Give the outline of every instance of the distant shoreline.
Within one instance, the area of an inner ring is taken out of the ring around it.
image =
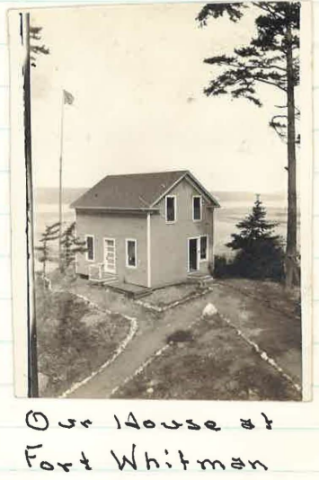
[[[255,200],[258,192],[222,191],[213,191],[212,193],[221,203],[228,202],[250,202],[252,205]],[[57,204],[59,196],[59,189],[54,187],[43,187],[35,189],[35,204]],[[89,189],[84,187],[82,188],[64,188],[62,194],[62,203],[65,205],[69,205]],[[261,193],[260,198],[263,203],[272,202],[277,203],[282,202],[282,206],[285,207],[287,201],[285,193]]]

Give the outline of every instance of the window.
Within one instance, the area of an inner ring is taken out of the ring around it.
[[[89,261],[93,261],[94,259],[94,236],[90,235],[87,235],[86,238],[86,244],[87,248],[86,255],[86,259]]]
[[[136,268],[137,264],[137,243],[135,239],[127,239],[126,242],[126,266],[132,268]]]
[[[208,237],[206,236],[201,236],[200,239],[200,260],[203,261],[208,259]]]
[[[167,196],[166,199],[166,222],[169,223],[174,223],[176,220],[176,197],[174,196]]]
[[[201,213],[202,201],[202,197],[200,196],[194,196],[193,199],[193,221],[201,221],[202,211]]]

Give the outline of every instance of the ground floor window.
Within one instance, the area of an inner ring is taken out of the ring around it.
[[[127,239],[126,242],[126,266],[128,267],[135,268],[137,265],[137,243],[135,239]]]
[[[207,260],[208,258],[208,236],[201,236],[200,239],[200,260]]]
[[[90,261],[93,261],[94,259],[94,236],[90,235],[87,235],[86,238],[86,245],[87,249],[86,254],[86,259]]]

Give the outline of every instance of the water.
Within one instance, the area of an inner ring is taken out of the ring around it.
[[[224,245],[231,240],[231,234],[237,232],[236,224],[246,216],[251,211],[252,203],[246,200],[231,200],[222,202],[222,208],[216,210],[215,219],[215,243],[214,248],[215,254],[226,254],[230,253],[229,249]],[[59,221],[58,204],[50,203],[37,203],[35,210],[35,244],[38,245],[41,235],[44,231],[46,226]],[[264,202],[267,212],[267,217],[269,221],[277,222],[278,224],[275,229],[276,234],[280,235],[285,238],[286,234],[286,229],[287,209],[283,201],[276,200]],[[69,204],[63,204],[63,222],[68,223],[75,221],[75,213],[74,209],[70,209]],[[52,248],[57,251],[57,246],[52,241]]]

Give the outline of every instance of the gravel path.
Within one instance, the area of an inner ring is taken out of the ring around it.
[[[201,297],[161,314],[150,313],[143,308],[135,306],[134,310],[130,315],[134,315],[138,323],[138,331],[126,348],[116,360],[103,371],[97,375],[84,385],[73,392],[68,398],[109,398],[113,390],[120,385],[129,377],[133,375],[138,368],[157,352],[167,344],[166,339],[168,335],[179,329],[187,329],[196,319],[200,319],[202,310],[208,302],[208,293]],[[86,291],[88,298],[103,308],[103,300],[96,295],[91,295]],[[108,307],[112,310],[112,305]]]

